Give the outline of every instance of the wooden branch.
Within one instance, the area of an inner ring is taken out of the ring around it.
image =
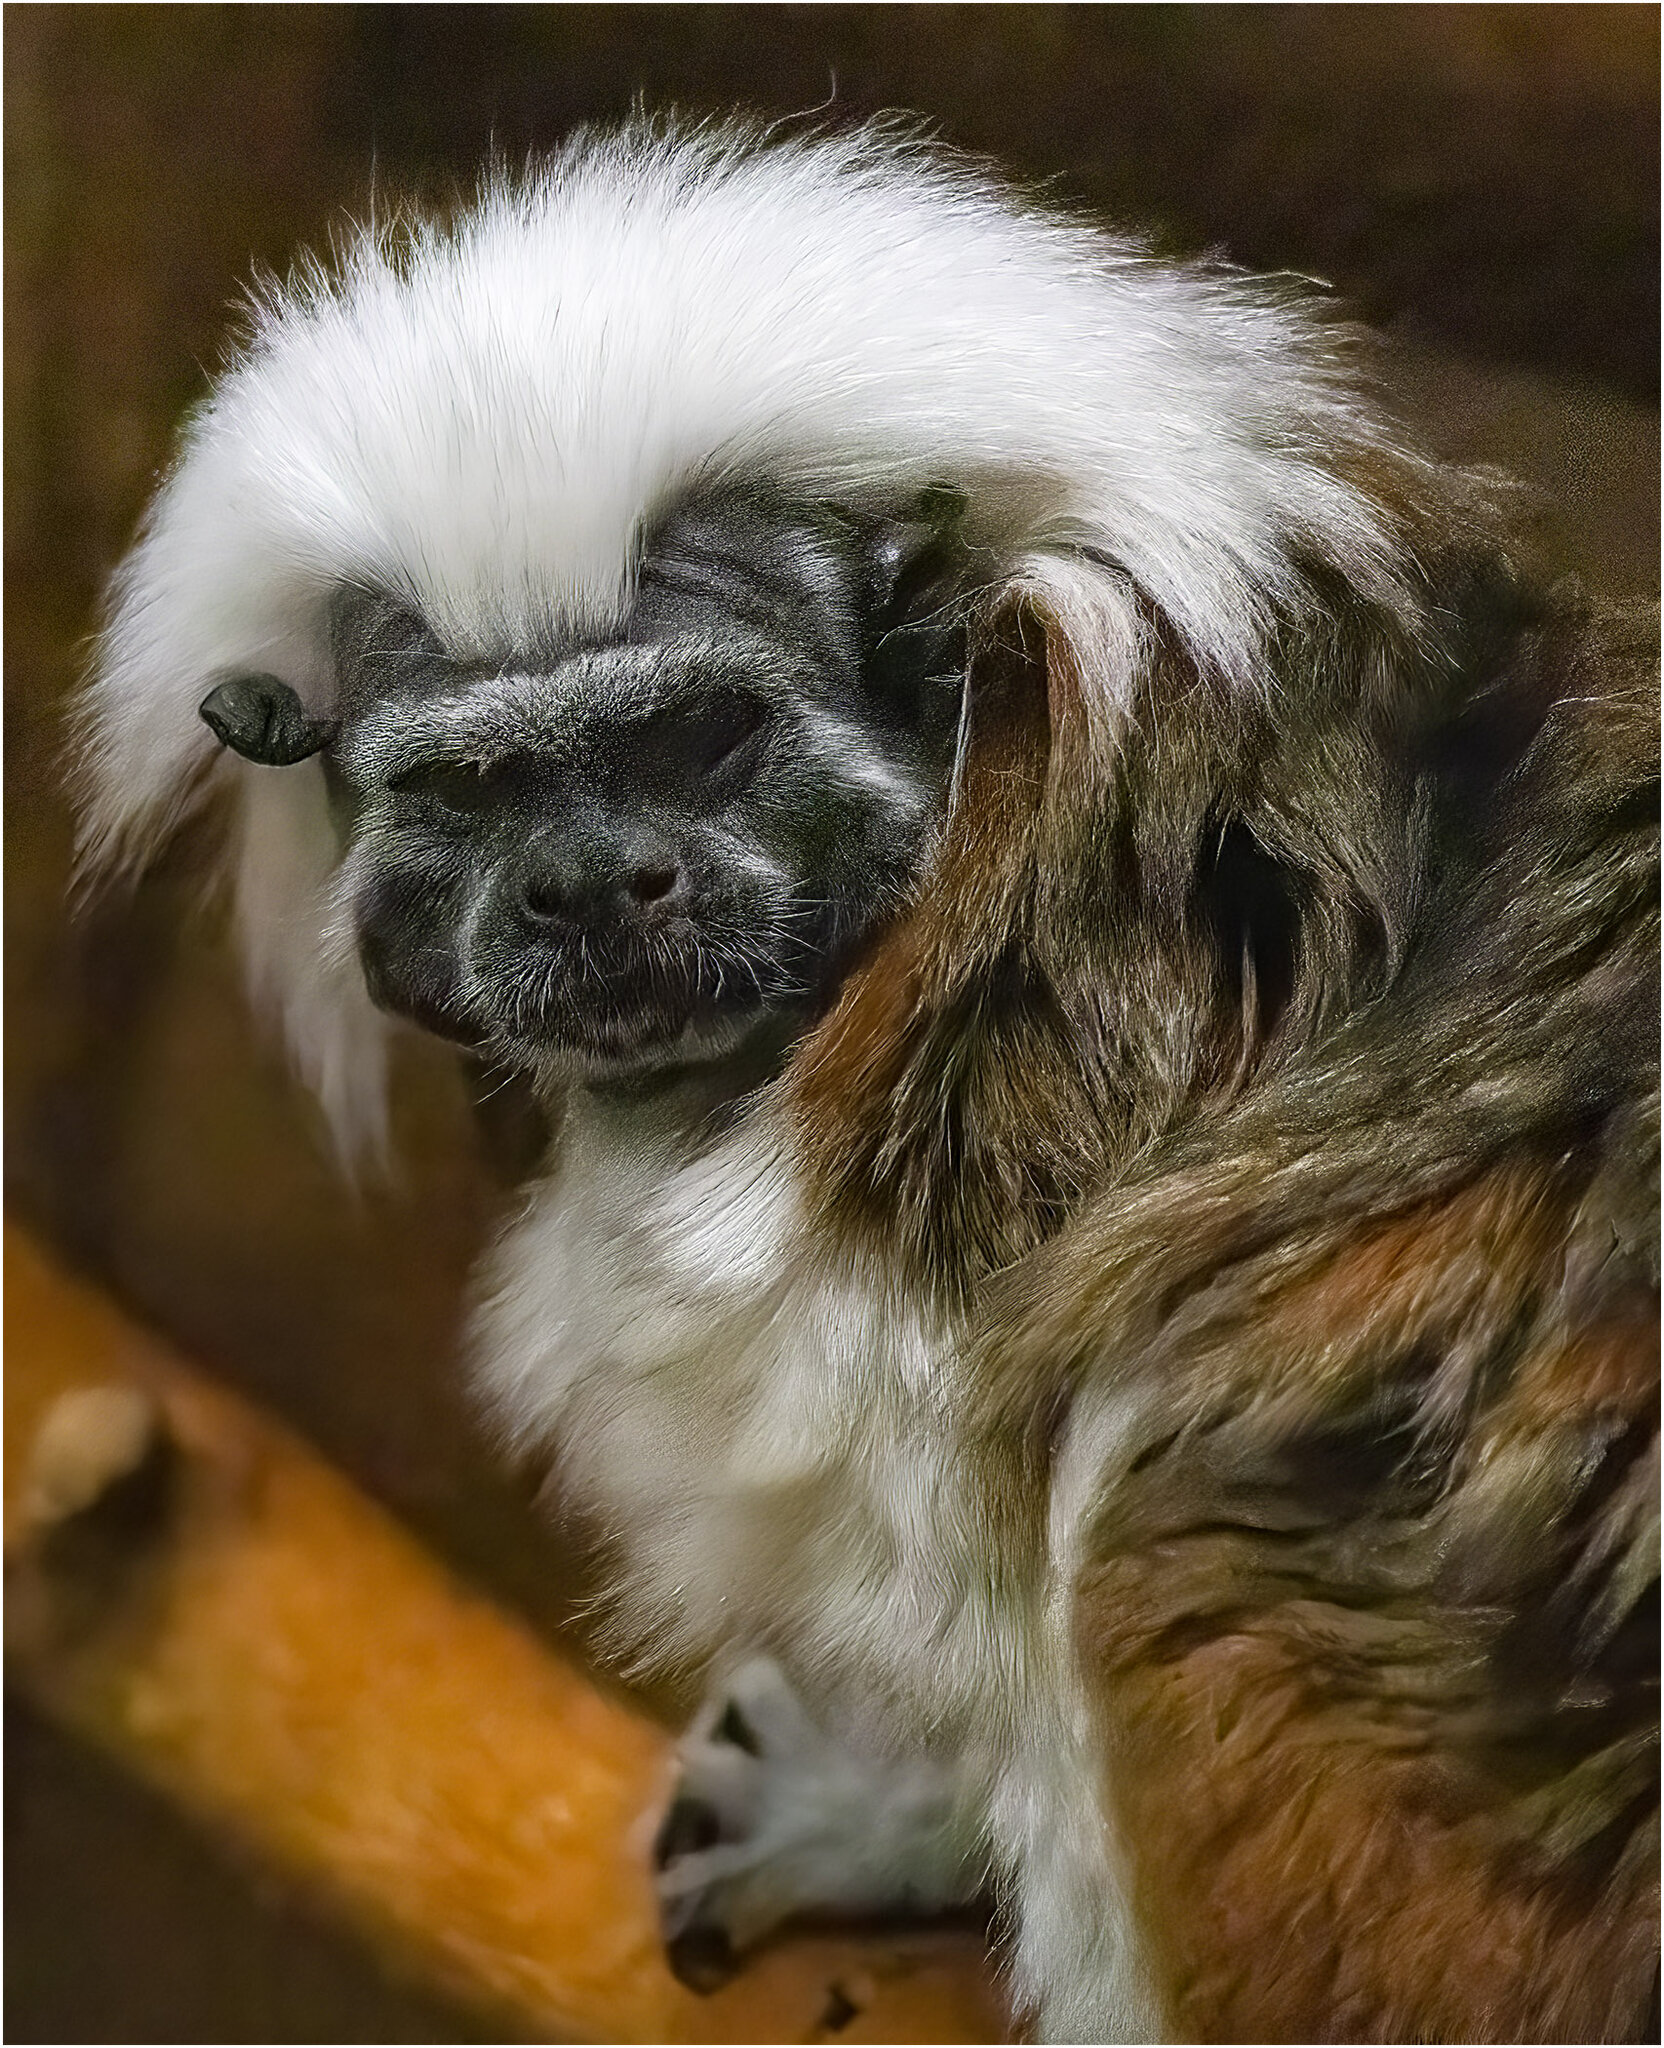
[[[661,1729],[608,1700],[521,1625],[458,1583],[391,1519],[274,1422],[196,1373],[7,1228],[5,1530],[10,1674],[42,1708],[355,1926],[400,1972],[472,2002],[513,2038],[626,2041],[996,2041],[1006,2034],[979,1941],[951,1932],[781,1942],[709,2000],[683,1990],[663,1966],[647,1874],[647,1842],[668,1781],[669,1743]]]

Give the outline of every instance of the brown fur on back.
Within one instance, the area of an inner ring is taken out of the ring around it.
[[[938,891],[876,953],[797,1065],[793,1085],[825,1221],[968,1309],[982,1355],[976,1432],[991,1470],[1024,1462],[1037,1500],[1082,1399],[1111,1390],[1133,1421],[1101,1483],[1076,1596],[1078,1655],[1115,1756],[1114,1786],[1178,2039],[1637,2039],[1655,1981],[1657,1901],[1657,718],[1654,619],[1519,589],[1481,550],[1443,561],[1435,641],[1395,645],[1354,602],[1288,653],[1289,691],[1275,704],[1232,703],[1159,653],[1113,764],[1083,762],[1070,739],[1068,650],[1032,616],[985,656],[973,709],[972,775]]]

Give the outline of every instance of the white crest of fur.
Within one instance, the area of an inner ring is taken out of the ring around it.
[[[136,864],[195,799],[214,746],[195,706],[228,669],[275,672],[321,709],[333,691],[324,624],[329,593],[345,580],[388,588],[417,603],[456,650],[488,655],[561,625],[603,626],[620,611],[642,523],[695,482],[765,475],[788,487],[883,506],[935,481],[969,490],[973,530],[1028,588],[1052,592],[1094,715],[1110,732],[1141,642],[1133,592],[1158,607],[1201,665],[1248,688],[1263,683],[1273,609],[1302,603],[1297,557],[1321,560],[1386,603],[1396,601],[1394,543],[1375,507],[1343,474],[1346,455],[1379,439],[1318,328],[1284,293],[1239,276],[1159,264],[1133,246],[1028,207],[970,168],[880,129],[834,139],[767,140],[737,128],[692,132],[643,126],[577,140],[524,182],[497,181],[453,226],[359,235],[330,274],[316,267],[259,301],[253,340],[187,430],[181,457],[118,579],[87,707],[85,858],[93,867]],[[241,922],[256,970],[344,1138],[378,1127],[379,1033],[351,973],[321,957],[312,918],[335,857],[312,773],[231,765],[251,814],[243,843],[286,850],[240,865]]]

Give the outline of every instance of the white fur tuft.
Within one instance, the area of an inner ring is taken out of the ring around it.
[[[968,489],[973,530],[1026,585],[1060,595],[1090,714],[1111,729],[1140,640],[1129,587],[1160,609],[1200,665],[1249,688],[1262,683],[1273,612],[1303,602],[1298,560],[1317,558],[1389,604],[1398,600],[1394,540],[1345,468],[1378,434],[1338,368],[1335,345],[1284,290],[1232,274],[1158,264],[1134,246],[1030,208],[972,169],[881,129],[833,139],[768,140],[735,127],[693,131],[645,126],[578,139],[525,182],[498,181],[452,226],[359,235],[329,273],[315,266],[258,302],[254,338],[187,429],[182,454],[116,584],[87,709],[85,861],[96,868],[140,861],[194,798],[214,746],[195,706],[227,669],[275,672],[318,709],[333,690],[323,623],[331,589],[353,579],[411,598],[458,651],[493,653],[553,625],[605,625],[626,595],[641,523],[696,480],[765,474],[793,488],[884,504],[933,481]],[[258,982],[279,1009],[344,1138],[379,1127],[380,1034],[368,1028],[355,969],[319,958],[312,915],[335,854],[313,775],[238,765],[251,838],[286,851],[241,864],[241,922]]]

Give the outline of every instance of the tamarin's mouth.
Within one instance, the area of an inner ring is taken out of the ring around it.
[[[624,963],[581,956],[558,967],[529,965],[485,992],[484,1006],[503,1040],[534,1055],[567,1054],[586,1067],[635,1068],[653,1064],[661,1057],[698,1057],[701,1044],[730,1045],[778,995],[765,971],[717,963],[708,950],[697,949],[690,955],[666,950]]]

